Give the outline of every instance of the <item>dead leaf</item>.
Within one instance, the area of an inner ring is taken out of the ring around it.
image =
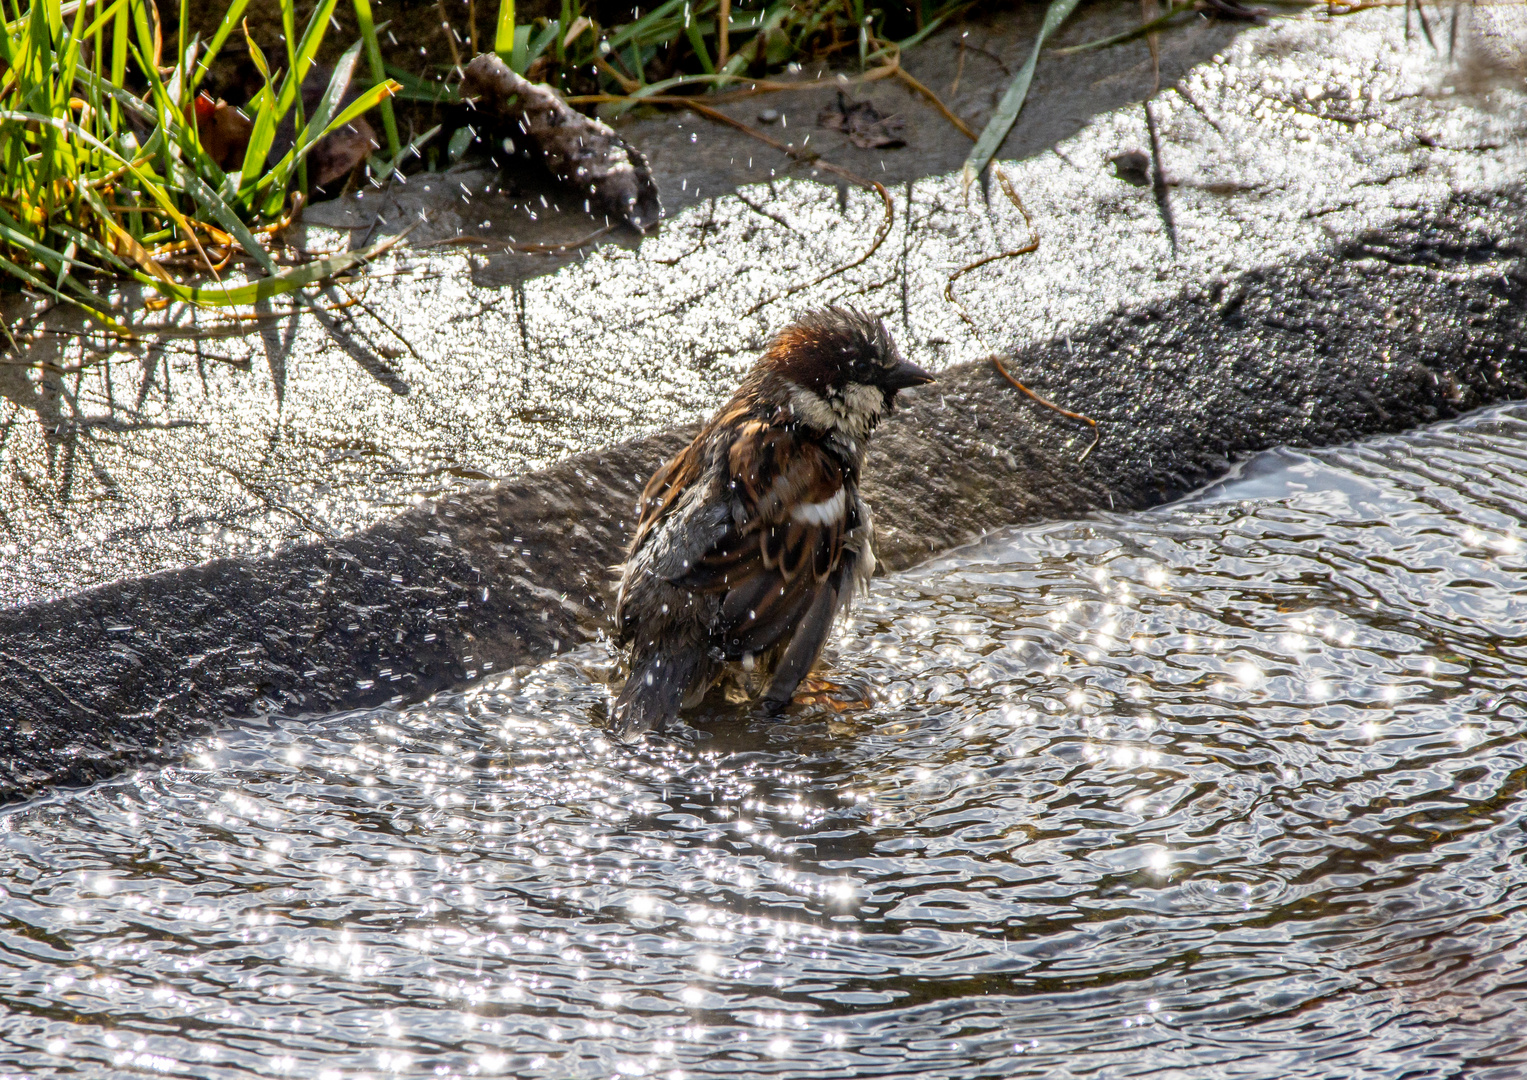
[[[313,147],[309,154],[309,161],[314,187],[325,187],[334,181],[347,176],[368,159],[379,146],[374,130],[363,116],[353,122],[328,134]]]
[[[202,147],[218,166],[225,171],[240,166],[253,128],[253,123],[243,112],[220,99],[215,101],[202,92],[186,110],[186,124],[194,123]]]
[[[479,117],[495,124],[494,140],[505,134],[518,145],[522,140],[538,149],[553,177],[586,196],[589,213],[607,213],[644,232],[658,223],[661,211],[657,186],[645,157],[603,121],[575,112],[551,86],[530,82],[510,69],[496,54],[482,54],[470,61],[461,87],[464,97],[474,102]]]
[[[862,149],[885,149],[905,146],[904,121],[898,116],[885,117],[868,101],[851,102],[840,89],[835,104],[821,111],[818,117],[818,127],[844,132],[853,144]]]

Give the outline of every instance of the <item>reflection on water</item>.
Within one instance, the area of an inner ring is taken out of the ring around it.
[[[611,746],[590,723],[605,703],[600,649],[416,707],[272,724],[198,747],[181,766],[24,806],[0,819],[0,1075],[391,1076],[1514,1077],[1527,1067],[1523,676],[1527,668],[1526,409],[1518,405],[1454,425],[1335,451],[1270,453],[1195,499],[1163,510],[1016,530],[876,586],[838,648],[839,669],[874,681],[882,701],[859,713],[800,712],[778,727],[713,720],[636,751]]]

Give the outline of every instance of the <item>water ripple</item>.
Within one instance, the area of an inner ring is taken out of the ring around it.
[[[1526,1068],[1524,785],[1527,409],[1508,406],[1453,424],[1343,449],[1265,453],[1201,495],[1166,509],[1017,529],[875,586],[835,645],[834,672],[875,687],[876,705],[861,711],[801,710],[774,726],[719,708],[661,742],[627,750],[601,737],[612,657],[599,646],[411,708],[273,721],[199,745],[179,766],[22,806],[0,818],[0,1075],[615,1077],[1509,1077]]]

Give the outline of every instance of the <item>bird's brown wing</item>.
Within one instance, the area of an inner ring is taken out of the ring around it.
[[[840,464],[814,441],[802,438],[798,430],[754,420],[742,424],[728,451],[731,523],[725,534],[675,583],[695,591],[723,593],[718,624],[712,632],[729,659],[770,648],[794,627],[843,561],[845,534],[855,526],[856,502]]]
[[[659,467],[644,487],[637,508],[640,517],[627,554],[633,554],[641,548],[650,533],[703,477],[710,448],[721,432],[745,422],[749,412],[748,406],[734,401],[727,409],[713,418],[702,432],[682,450]]]
[[[657,470],[645,486],[638,504],[639,520],[627,554],[633,554],[641,548],[649,533],[667,514],[690,486],[698,480],[703,468],[701,439],[697,438]]]

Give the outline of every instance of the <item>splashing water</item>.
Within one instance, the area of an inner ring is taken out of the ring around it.
[[[1527,1069],[1522,808],[1527,553],[1522,550],[1527,408],[1515,405],[1437,428],[1338,450],[1262,454],[1236,476],[1172,508],[1014,530],[875,586],[838,643],[836,670],[874,684],[880,701],[860,713],[803,709],[778,726],[713,718],[635,751],[610,745],[593,724],[607,698],[599,647],[410,708],[274,721],[198,745],[179,766],[29,803],[0,817],[0,1077],[141,1072],[168,1076],[883,1077],[1508,1077]]]

